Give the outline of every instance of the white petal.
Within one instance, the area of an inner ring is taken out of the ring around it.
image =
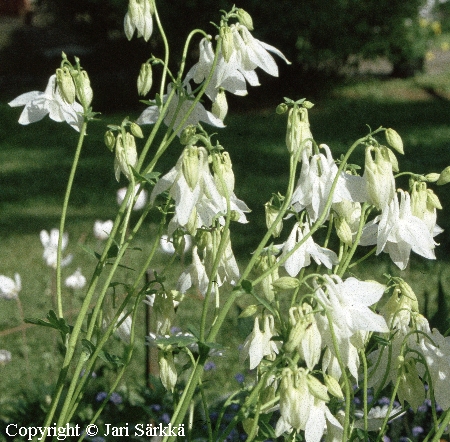
[[[35,91],[34,91],[22,94],[14,99],[10,102],[7,104],[12,107],[17,107],[26,105],[32,101],[44,95],[44,93],[43,92]]]

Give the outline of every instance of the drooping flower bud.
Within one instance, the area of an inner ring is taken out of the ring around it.
[[[299,285],[299,279],[288,276],[284,276],[284,277],[279,278],[273,282],[272,286],[276,289],[281,290],[291,290],[297,288]]]
[[[199,156],[202,152],[198,148],[197,146],[189,146],[184,149],[182,163],[182,171],[187,183],[192,191],[194,190],[198,182],[200,173],[200,163]]]
[[[183,130],[180,135],[180,143],[183,145],[187,145],[190,143],[191,139],[196,133],[197,128],[193,125],[187,125]]]
[[[436,209],[442,209],[442,206],[438,198],[431,189],[427,189],[426,183],[422,182],[415,182],[412,188],[411,197],[411,213],[425,222],[430,232],[433,236],[441,231],[438,227],[439,231],[435,231],[436,227],[436,222],[437,216]]]
[[[400,136],[394,129],[390,128],[388,128],[385,132],[386,139],[388,144],[394,149],[401,154],[404,154],[403,143],[403,142]]]
[[[160,376],[161,381],[163,385],[168,391],[173,392],[175,386],[177,381],[177,373],[172,353],[165,353],[160,351],[158,355],[159,362]]]
[[[105,132],[104,139],[105,144],[111,152],[113,151],[116,140],[114,133],[110,130],[109,130]]]
[[[162,335],[169,334],[172,323],[175,317],[174,303],[173,298],[171,293],[166,293],[160,292],[155,294],[155,297],[153,303],[153,313],[156,318],[156,333]]]
[[[393,174],[392,166],[387,149],[382,147],[377,147],[370,146],[366,148],[365,159],[365,170],[363,175],[365,179],[367,192],[369,197],[369,202],[379,209],[383,210],[391,201],[395,194],[395,182]],[[373,151],[375,154],[375,160],[372,156]]]
[[[69,70],[66,66],[63,68],[56,69],[56,79],[58,88],[63,99],[69,104],[73,104],[75,100],[76,91],[75,90],[75,85]]]
[[[133,135],[138,138],[144,138],[144,136],[141,127],[136,123],[132,122],[130,125],[130,130],[132,134]]]
[[[278,105],[276,109],[276,113],[279,115],[281,115],[287,112],[289,109],[288,105],[286,103],[282,103]]]
[[[340,240],[345,244],[349,246],[351,246],[353,242],[352,236],[352,232],[345,218],[338,217],[335,221],[336,229],[337,234]]]
[[[222,26],[220,29],[220,36],[222,40],[222,53],[225,60],[228,63],[231,57],[231,56],[235,49],[234,47],[234,43],[233,32],[231,28],[227,26]]]
[[[273,288],[273,282],[279,278],[278,267],[277,267],[267,276],[258,284],[262,289],[264,295],[269,302],[273,301],[275,296],[275,292]],[[270,254],[268,255],[262,255],[259,257],[255,266],[255,271],[260,274],[261,274],[268,270],[276,261],[276,257]]]
[[[76,95],[83,108],[86,109],[90,106],[93,98],[93,92],[90,83],[89,77],[86,71],[82,70],[82,71],[73,70],[72,75],[75,85],[76,91]]]
[[[313,137],[310,128],[307,109],[303,108],[294,107],[289,111],[288,118],[286,140],[286,144],[288,149],[291,154],[296,154],[299,149],[303,150],[307,148],[310,153],[312,150],[312,139]],[[301,154],[299,154],[299,158],[301,158]],[[309,152],[308,156],[310,156]]]
[[[425,178],[427,182],[433,183],[438,181],[440,176],[440,174],[436,173],[430,173],[426,175],[425,174]]]
[[[344,399],[344,396],[341,388],[338,381],[332,376],[330,375],[325,373],[324,376],[325,385],[326,385],[328,392],[339,399]]]
[[[136,145],[134,136],[130,133],[126,132],[124,137],[120,132],[116,139],[116,145],[115,172],[115,176],[117,181],[119,181],[121,171],[129,180],[131,177],[129,166],[135,167],[138,162]]]
[[[437,181],[437,185],[442,185],[446,184],[450,182],[450,166],[448,166],[442,171],[438,180]]]
[[[252,18],[248,12],[241,8],[238,8],[236,12],[238,20],[239,20],[240,24],[244,25],[250,31],[254,31]]]
[[[308,388],[311,394],[318,399],[327,402],[330,400],[327,390],[326,386],[322,384],[319,380],[309,373],[307,376]]]
[[[216,97],[216,98],[212,105],[212,111],[213,115],[223,121],[228,111],[228,106],[226,96],[224,89],[220,88],[220,90]]]
[[[152,72],[152,65],[149,63],[142,63],[140,71],[137,80],[137,88],[139,96],[144,96],[148,94],[152,86],[153,81]]]
[[[275,221],[279,213],[279,210],[273,205],[273,201],[275,197],[272,197],[270,201],[265,204],[265,217],[267,229],[270,229]],[[281,233],[283,227],[283,223],[282,220],[280,220],[271,235],[275,238],[279,237]]]
[[[233,174],[231,159],[228,152],[222,152],[221,154],[216,156],[216,161],[213,162],[214,178],[217,188],[219,192],[222,196],[226,196],[227,193],[229,197],[234,191],[235,181],[234,172]],[[223,187],[222,180],[226,187],[226,192]]]

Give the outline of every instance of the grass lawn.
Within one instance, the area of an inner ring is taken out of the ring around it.
[[[20,111],[1,104],[0,108],[1,124],[0,135],[0,273],[11,277],[16,272],[21,274],[23,287],[20,297],[25,316],[44,318],[51,306],[52,273],[43,263],[39,232],[57,227],[65,188],[78,135],[68,125],[59,125],[47,119],[24,128],[16,124]],[[344,85],[327,99],[317,104],[310,112],[311,129],[317,142],[329,144],[336,159],[356,140],[367,133],[367,124],[373,129],[382,126],[395,128],[404,140],[406,156],[399,159],[401,170],[410,170],[421,173],[439,172],[450,164],[450,102],[433,97],[422,89],[422,84],[412,80],[377,81]],[[219,132],[218,140],[230,153],[236,177],[236,194],[250,206],[249,224],[232,226],[232,239],[238,260],[244,264],[265,230],[263,205],[275,191],[284,193],[288,175],[288,158],[285,142],[285,116],[279,116],[271,109],[242,114],[234,113],[226,118],[227,128]],[[79,266],[88,277],[95,263],[77,244],[85,244],[100,251],[100,245],[91,234],[94,220],[113,218],[116,208],[116,190],[126,182],[116,183],[113,172],[113,156],[102,143],[106,124],[119,123],[127,114],[104,115],[90,127],[76,178],[66,226],[70,236],[68,252],[74,254],[74,261],[62,274],[67,277]],[[31,387],[24,363],[24,352],[28,351],[31,370],[31,384],[43,389],[55,379],[59,362],[54,352],[57,336],[35,327],[26,329],[28,349],[24,349],[21,332],[7,334],[6,330],[21,325],[16,303],[2,300],[0,306],[0,347],[13,352],[13,361],[0,369],[0,390],[4,401]],[[420,298],[421,306],[432,314],[436,311],[436,296],[440,279],[445,289],[450,288],[448,265],[445,261],[450,241],[445,233],[436,239],[442,244],[437,250],[438,262],[426,262],[421,258],[413,257],[410,268],[405,272]],[[227,366],[221,366],[220,360],[215,361],[218,367],[211,390],[225,391],[235,387],[233,375],[243,369],[237,365],[237,348],[247,333],[246,326],[237,320],[237,314],[226,323],[225,343],[233,357]],[[159,217],[156,211],[151,213],[136,241],[143,252],[130,252],[127,265],[139,267],[151,245],[151,236]],[[367,278],[382,280],[382,273],[398,274],[388,259],[380,259],[377,265],[361,266],[354,272]],[[136,352],[136,361],[126,382],[144,384],[144,345],[139,345]],[[183,148],[177,141],[163,158],[157,170],[165,174],[173,165]],[[198,302],[192,297],[181,310],[179,325],[197,321],[192,314],[198,310]],[[447,211],[450,206],[450,193],[447,187],[433,188]],[[75,310],[83,293],[67,293],[65,306]],[[438,214],[438,222],[446,231],[450,231],[450,217]],[[360,150],[352,162],[361,162],[364,154]],[[407,189],[407,180],[398,180],[397,185]],[[139,344],[144,342],[144,329],[141,325]],[[163,266],[161,253],[154,267]],[[287,222],[282,238],[286,237],[289,227]],[[179,274],[167,275],[175,281]],[[132,112],[130,118],[138,117],[138,112]],[[118,276],[126,280],[125,273]]]

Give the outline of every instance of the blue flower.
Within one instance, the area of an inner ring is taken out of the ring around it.
[[[235,375],[235,378],[238,383],[243,383],[245,378],[243,374],[239,373]]]
[[[122,404],[123,400],[121,396],[121,395],[115,392],[113,392],[110,397],[110,401],[116,405]]]
[[[209,361],[205,363],[204,368],[205,371],[210,371],[215,369],[216,368],[216,364],[212,361]]]
[[[96,401],[101,402],[107,397],[107,393],[103,391],[98,393],[97,393],[96,397]]]

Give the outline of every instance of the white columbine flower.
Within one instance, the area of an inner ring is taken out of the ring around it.
[[[173,244],[173,238],[168,236],[169,235],[162,235],[160,239],[160,246],[163,252],[172,255],[175,253],[175,248]],[[192,246],[192,238],[190,235],[186,234],[184,236],[184,241],[185,245],[184,246],[183,253],[185,253],[189,251]]]
[[[275,342],[271,340],[272,336],[275,334],[274,319],[271,315],[264,316],[264,331],[262,332],[259,325],[259,317],[255,317],[253,330],[251,333],[246,339],[243,345],[242,351],[240,359],[244,361],[248,356],[250,360],[250,368],[251,370],[257,367],[265,356],[272,357],[279,353]]]
[[[179,127],[182,121],[188,113],[193,103],[193,99],[189,96],[190,92],[190,87],[183,91],[184,96],[182,98],[177,92],[170,102],[163,122],[169,127],[173,122],[173,129],[177,131],[178,136],[184,128],[189,125],[196,125],[201,121],[216,127],[225,127],[222,121],[204,108],[204,106],[198,101],[181,128]],[[153,124],[158,120],[160,113],[160,107],[153,105],[144,110],[136,121],[138,125]],[[165,102],[173,87],[170,83],[168,86],[168,93],[162,97],[163,102]],[[180,100],[183,100],[181,104],[179,106]]]
[[[323,144],[320,147],[325,150],[326,155],[321,154],[313,155],[309,160],[308,155],[308,149],[302,150],[302,166],[300,176],[295,190],[292,197],[291,203],[294,210],[298,212],[306,208],[311,219],[314,223],[324,210],[326,202],[330,193],[332,185],[338,171],[338,168],[333,159],[330,149],[327,145]],[[338,203],[345,200],[352,201],[364,201],[366,197],[364,182],[362,177],[351,175],[341,172],[334,190],[332,199],[332,203]]]
[[[359,359],[357,351],[350,339],[359,331],[367,332],[371,331],[384,332],[390,332],[384,318],[372,311],[369,307],[380,299],[384,292],[385,286],[376,282],[360,281],[352,277],[342,281],[338,275],[323,275],[324,283],[322,288],[315,282],[317,297],[331,318],[333,329],[338,342],[344,364],[348,367],[354,377],[357,378],[357,368],[359,364]],[[324,342],[334,356],[334,347],[329,323],[326,316],[322,314],[317,314],[316,319]]]
[[[113,221],[111,220],[104,221],[98,220],[96,220],[94,224],[93,230],[95,238],[99,240],[104,240],[108,239],[112,230],[113,226]]]
[[[19,117],[19,123],[25,125],[39,121],[48,114],[51,119],[57,122],[65,121],[76,130],[80,131],[83,119],[81,115],[83,111],[83,107],[78,103],[68,104],[61,96],[56,84],[56,75],[52,75],[44,92],[34,91],[20,95],[8,104],[12,107],[26,106]]]
[[[0,349],[0,366],[3,365],[4,365],[10,362],[12,358],[11,352],[10,352],[7,350],[2,349],[1,351]]]
[[[401,270],[405,269],[408,263],[411,250],[420,255],[428,259],[435,259],[434,249],[435,243],[426,223],[411,213],[411,208],[410,197],[408,193],[401,190],[399,191],[401,200],[399,205],[397,196],[395,196],[387,207],[383,210],[381,215],[377,217],[365,226],[360,242],[361,245],[370,245],[377,244],[377,255],[383,251],[389,254],[392,260]]]
[[[197,246],[194,246],[192,252],[192,262],[185,270],[179,278],[177,285],[177,290],[183,294],[193,286],[198,288],[198,289],[203,296],[206,294],[209,281],[205,268],[198,254]],[[214,287],[212,291],[214,293]]]
[[[8,300],[17,299],[22,287],[21,284],[21,278],[19,274],[15,273],[14,279],[5,276],[0,274],[0,299],[6,299]]]
[[[329,270],[334,265],[338,264],[338,258],[334,251],[318,246],[311,236],[288,258],[284,264],[286,270],[290,276],[295,277],[297,276],[301,268],[309,266],[311,262],[311,256],[317,264],[324,264]],[[279,258],[280,260],[295,247],[297,243],[301,241],[310,231],[309,225],[305,223],[300,224],[296,223],[291,233],[283,246],[282,253]]]
[[[40,231],[40,239],[43,246],[44,247],[43,258],[47,265],[52,268],[56,269],[57,261],[57,254],[59,235],[59,229],[51,229],[50,234],[45,230]],[[61,267],[64,267],[71,263],[73,257],[72,253],[61,260]],[[68,244],[68,234],[64,232],[62,240],[62,251],[64,251]]]
[[[66,278],[65,282],[65,286],[71,289],[76,290],[82,289],[85,286],[86,282],[86,278],[82,275],[81,270],[79,267],[72,275]]]
[[[133,207],[133,210],[136,211],[143,209],[147,203],[148,195],[147,191],[144,188],[139,194],[139,195]],[[124,199],[127,192],[127,188],[126,187],[119,189],[117,192],[117,200],[118,206],[122,204]],[[140,189],[140,185],[139,184],[135,186],[135,190],[134,195],[138,193]]]
[[[258,40],[253,37],[245,25],[239,24],[233,24],[227,30],[231,35],[229,42],[233,51],[225,57],[222,49],[218,57],[218,61],[211,81],[206,90],[206,94],[214,102],[218,93],[221,88],[236,95],[247,95],[246,81],[252,86],[258,86],[259,82],[255,70],[258,66],[271,76],[278,76],[278,68],[275,61],[269,52],[273,53],[282,58],[286,63],[291,64],[280,51],[274,47]],[[200,41],[200,53],[199,62],[191,68],[186,77],[186,81],[192,79],[198,84],[207,78],[213,65],[214,53],[210,38]]]
[[[389,405],[385,405],[381,407],[377,406],[371,408],[367,416],[368,420],[368,431],[379,431],[388,411]],[[355,428],[364,429],[364,418],[363,420],[364,412],[362,411],[356,411],[355,416],[359,418],[354,424]],[[402,412],[402,407],[393,407],[389,414],[389,418],[394,417],[391,421],[400,417],[405,414],[405,411]]]
[[[124,19],[124,30],[128,39],[130,41],[136,29],[137,37],[143,37],[146,42],[150,39],[153,29],[153,21],[152,17],[153,11],[153,0],[129,0],[128,10]]]

